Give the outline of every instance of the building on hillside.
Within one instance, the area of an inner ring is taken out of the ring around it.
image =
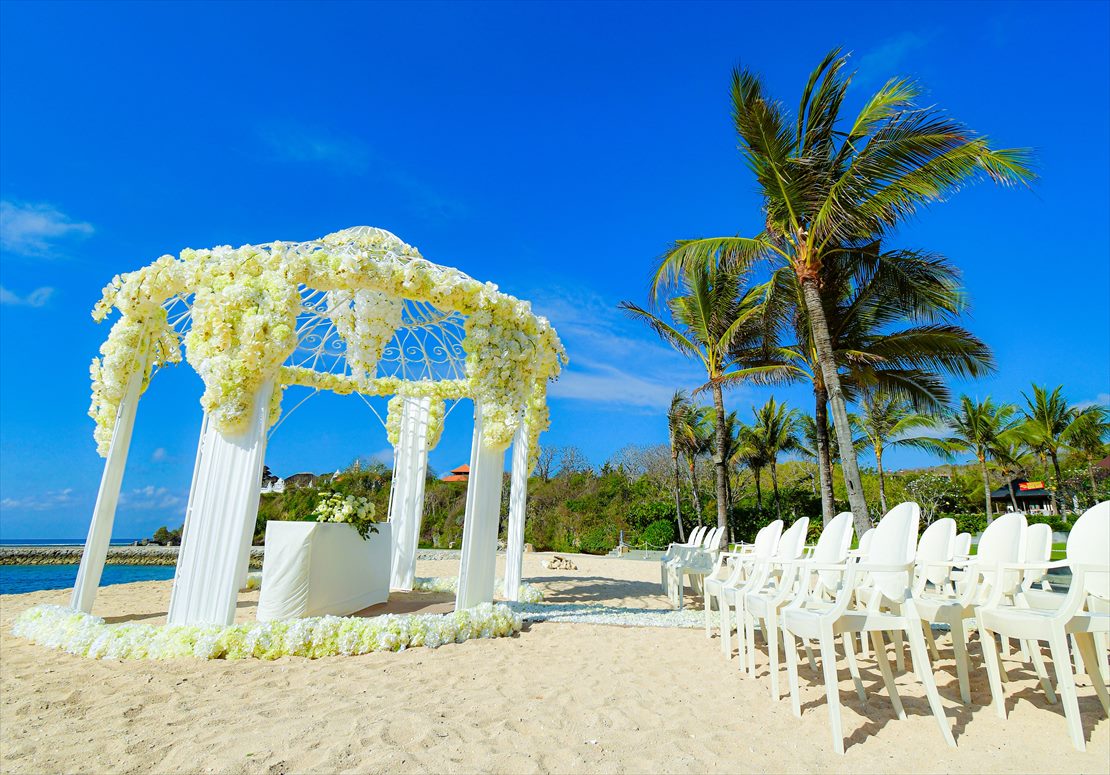
[[[441,480],[447,482],[467,482],[469,479],[469,474],[470,470],[468,465],[464,464],[455,468],[447,475],[442,477]]]
[[[1013,505],[1010,498],[1010,487],[1013,487],[1013,494],[1020,510],[1025,513],[1051,513],[1051,491],[1047,489],[1044,481],[1036,481],[1030,482],[1023,478],[1019,478],[991,492],[991,499],[992,507],[996,513],[1004,513],[1011,510]]]

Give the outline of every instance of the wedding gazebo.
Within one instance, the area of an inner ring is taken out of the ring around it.
[[[116,309],[119,315],[91,368],[94,433],[105,467],[71,603],[73,609],[90,613],[103,570],[139,399],[159,367],[185,359],[204,381],[203,418],[168,617],[169,624],[231,624],[238,591],[246,576],[267,438],[281,420],[283,391],[291,385],[343,394],[390,397],[385,424],[395,459],[389,508],[393,589],[412,589],[429,450],[436,445],[450,404],[471,398],[475,409],[456,610],[493,600],[504,453],[513,445],[504,597],[516,600],[520,585],[527,478],[536,460],[538,435],[549,427],[545,390],[567,359],[555,330],[528,305],[455,269],[433,264],[388,231],[358,226],[314,240],[182,251],[178,257],[165,255],[140,270],[112,278],[92,315],[99,322]]]

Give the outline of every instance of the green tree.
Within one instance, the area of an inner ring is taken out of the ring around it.
[[[1052,505],[1055,513],[1060,514],[1058,498],[1062,480],[1059,458],[1060,451],[1067,443],[1068,439],[1080,439],[1093,428],[1097,426],[1103,410],[1099,407],[1090,407],[1083,409],[1069,407],[1062,393],[1062,384],[1050,392],[1046,387],[1033,384],[1032,395],[1022,393],[1027,405],[1021,409],[1024,419],[1021,431],[1026,441],[1036,450],[1047,457],[1052,465],[1053,473]]]
[[[755,447],[759,456],[770,470],[773,489],[773,494],[777,517],[782,518],[782,507],[778,483],[778,457],[781,453],[795,450],[799,446],[798,425],[798,410],[789,408],[785,403],[778,403],[773,396],[761,407],[754,410],[755,422],[750,428],[748,436]]]
[[[662,338],[680,352],[701,362],[708,380],[701,388],[712,391],[716,423],[714,466],[716,474],[717,522],[719,527],[727,527],[727,500],[728,478],[725,454],[727,446],[723,384],[744,375],[746,369],[736,360],[735,351],[742,340],[754,341],[758,335],[757,324],[766,290],[765,286],[748,287],[749,272],[729,264],[714,261],[688,266],[682,274],[677,293],[668,300],[667,305],[673,323],[630,302],[621,302],[619,306],[632,317],[646,323]]]
[[[949,453],[962,452],[974,454],[979,465],[984,492],[986,518],[988,525],[992,520],[988,460],[999,455],[1019,424],[1015,416],[1017,412],[1016,406],[1008,404],[996,405],[989,396],[979,403],[967,395],[962,395],[958,408],[947,417],[951,434],[943,441]]]
[[[761,77],[750,69],[735,69],[732,78],[733,119],[743,158],[756,177],[763,201],[765,231],[754,237],[728,237],[679,241],[664,257],[655,276],[656,289],[691,264],[702,264],[715,257],[744,263],[768,256],[793,271],[801,291],[817,362],[827,392],[835,431],[843,449],[852,445],[847,403],[821,292],[827,265],[846,250],[877,251],[877,244],[925,206],[946,199],[968,183],[985,177],[1000,183],[1028,182],[1033,177],[1025,150],[999,150],[936,107],[919,107],[916,102],[923,89],[908,79],[891,79],[865,102],[859,113],[846,126],[840,114],[851,77],[847,70],[847,58],[836,49],[825,56],[806,82],[796,116],[790,117],[782,104],[767,97]],[[856,460],[845,455],[842,468],[849,501],[859,528],[870,525]]]
[[[685,536],[682,523],[681,512],[681,498],[679,457],[683,450],[683,438],[684,428],[690,408],[690,403],[684,391],[679,390],[674,393],[667,415],[668,423],[670,451],[673,469],[673,485],[675,504],[675,520],[680,541],[685,542]]]
[[[1100,500],[1095,479],[1095,464],[1107,454],[1107,440],[1110,435],[1110,415],[1104,407],[1094,406],[1089,409],[1081,411],[1062,436],[1068,445],[1082,456],[1088,477],[1091,490],[1092,506]]]
[[[865,434],[866,444],[875,454],[879,483],[880,509],[884,514],[888,510],[883,462],[884,451],[891,448],[911,447],[945,455],[947,450],[940,438],[919,433],[939,428],[937,417],[915,412],[910,403],[903,398],[881,390],[868,389],[863,392],[860,402],[860,424]]]

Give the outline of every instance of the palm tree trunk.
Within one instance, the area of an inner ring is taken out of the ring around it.
[[[674,491],[676,511],[675,516],[680,542],[685,543],[685,539],[681,516],[680,479],[680,471],[677,452],[673,452],[672,456],[674,480]]]
[[[835,357],[819,291],[814,277],[802,277],[801,282],[818,362],[822,372],[832,411],[833,423],[841,453],[842,472],[850,506],[853,514],[857,535],[862,535],[871,525],[853,444],[852,432],[848,417],[846,404],[841,387]]]
[[[1008,483],[1008,492],[1013,510],[1015,513],[1020,511],[1013,488],[1013,475],[1007,471]]]
[[[1062,515],[1059,508],[1058,497],[1061,481],[1061,473],[1058,458],[1056,452],[1050,452],[1050,456],[1053,465],[1055,477],[1054,487],[1052,491],[1052,505],[1054,512],[1058,515]]]
[[[875,448],[875,452],[879,482],[880,506],[881,510],[884,514],[888,511],[885,493],[885,480],[884,471],[882,463],[882,455],[883,453],[881,444],[876,443]]]
[[[1098,503],[1098,495],[1094,471],[1095,466],[1094,466],[1093,459],[1088,461],[1087,465],[1091,489],[1092,498],[1091,502],[1092,506]]]
[[[827,393],[823,386],[814,388],[815,400],[815,413],[816,435],[823,524],[827,525],[835,515],[831,452],[827,429],[828,425],[827,408]]]
[[[697,481],[695,472],[696,462],[695,458],[692,454],[688,454],[689,468],[689,475],[692,492],[696,508],[698,523],[699,527],[703,525],[703,510],[697,485]]]
[[[988,472],[985,455],[980,455],[979,458],[984,489],[984,493],[987,525],[993,521],[991,506],[991,495]]]
[[[716,472],[717,512],[717,527],[722,528],[727,527],[728,504],[727,483],[727,463],[725,458],[728,444],[725,408],[723,398],[723,390],[719,382],[713,382],[713,395],[716,414],[716,451],[714,457],[714,464]]]
[[[757,514],[762,518],[762,506],[761,483],[761,469],[757,468],[753,470],[755,482],[755,487],[757,499]]]
[[[772,481],[776,514],[779,519],[782,519],[782,511],[777,480],[777,460],[773,458],[771,462],[771,477]]]

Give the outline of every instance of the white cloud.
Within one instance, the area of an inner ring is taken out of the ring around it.
[[[41,287],[32,291],[25,296],[21,296],[10,290],[0,285],[0,304],[15,306],[26,306],[34,308],[39,308],[45,306],[52,296],[55,290],[53,287]]]
[[[1095,399],[1090,399],[1079,402],[1075,404],[1075,408],[1082,409],[1094,406],[1110,407],[1110,393],[1103,392],[1096,395]]]
[[[166,449],[160,447],[155,449],[151,457],[152,461],[157,462],[161,462],[166,460],[168,456]]]
[[[29,256],[42,256],[53,252],[56,242],[72,237],[84,237],[93,233],[92,224],[74,221],[50,204],[26,204],[5,200],[0,203],[0,245],[5,250]]]
[[[904,70],[906,61],[916,52],[925,48],[930,40],[930,36],[908,31],[883,41],[876,47],[862,54],[858,63],[858,73],[856,84],[884,83],[890,78],[905,74],[899,71]]]
[[[354,172],[364,172],[369,163],[369,152],[365,145],[356,139],[341,137],[324,131],[312,130],[290,124],[265,126],[259,133],[262,140],[279,160],[300,163],[327,164],[341,171]]]
[[[164,487],[156,487],[151,484],[145,487],[135,488],[128,492],[120,493],[119,504],[120,508],[129,509],[166,509],[176,507],[185,504],[183,498]]]
[[[580,360],[576,369],[566,371],[549,389],[549,395],[554,398],[575,399],[617,404],[624,406],[655,409],[666,411],[676,386],[670,383],[665,383],[637,376],[610,365],[591,361]]]
[[[73,496],[73,488],[68,488],[58,491],[49,491],[40,495],[25,496],[20,498],[3,498],[0,502],[0,510],[33,511],[47,511],[71,506],[77,501]]]

